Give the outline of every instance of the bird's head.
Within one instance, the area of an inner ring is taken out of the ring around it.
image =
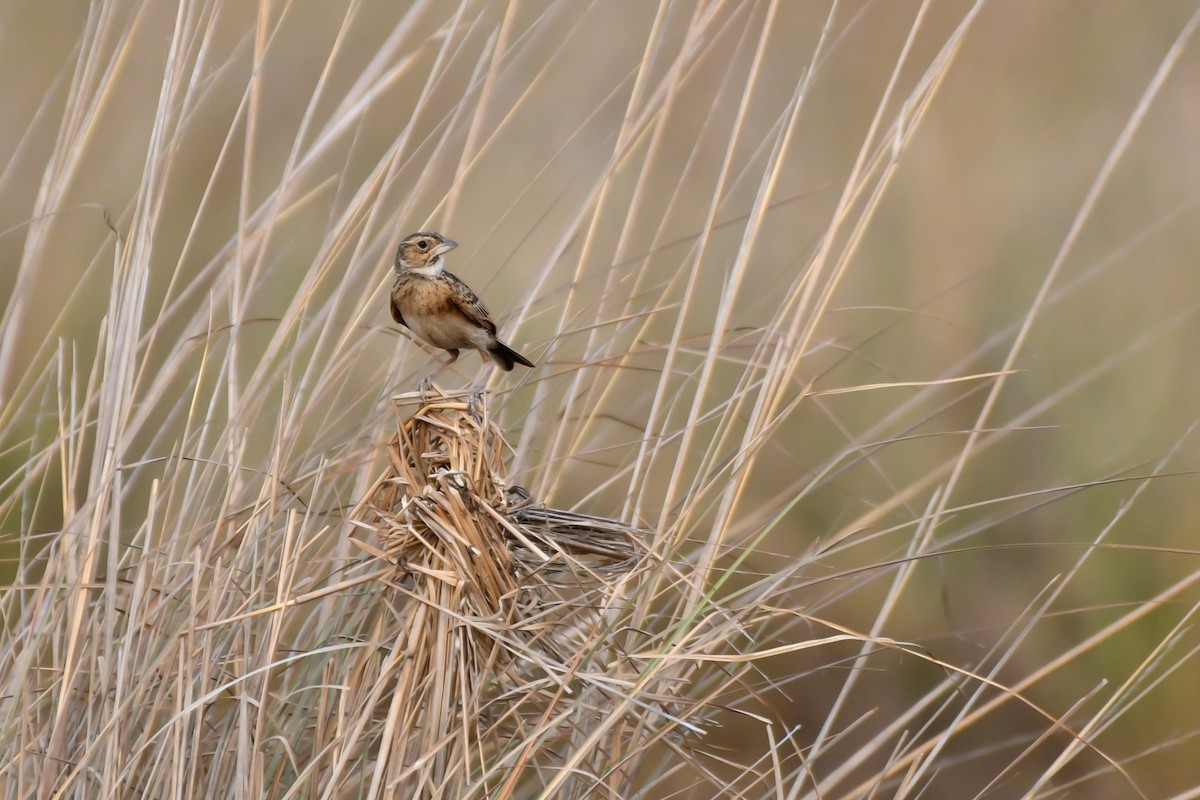
[[[456,247],[458,243],[435,232],[417,232],[406,237],[400,244],[396,254],[394,266],[396,272],[413,271],[433,277],[441,273],[444,268],[442,255]]]

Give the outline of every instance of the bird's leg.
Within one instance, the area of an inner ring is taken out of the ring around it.
[[[445,362],[440,364],[439,367],[430,374],[421,379],[419,387],[422,397],[422,401],[426,400],[426,394],[432,391],[434,386],[433,379],[439,375],[456,361],[459,355],[459,349],[449,350],[450,358]]]
[[[485,358],[485,367],[482,377],[472,382],[468,389],[468,408],[471,414],[479,417],[485,404],[485,399],[488,392],[487,386],[491,370],[487,368],[488,361]]]
[[[468,411],[471,415],[477,418],[481,418],[483,414],[484,404],[484,398],[486,394],[485,388],[478,386],[472,386],[469,390],[467,399]]]

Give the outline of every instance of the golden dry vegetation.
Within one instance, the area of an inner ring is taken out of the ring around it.
[[[1200,329],[1200,45],[1195,2],[653,0],[12,1],[0,9],[0,543],[4,645],[0,653],[0,792],[6,797],[396,797],[1183,798],[1200,796],[1195,608],[1200,599],[1195,352]],[[486,380],[486,397],[450,392],[420,414],[411,393],[439,357],[397,329],[386,312],[391,256],[402,235],[434,228],[460,241],[448,263],[487,300],[509,342],[539,367],[493,375],[470,353],[437,380],[450,390]]]

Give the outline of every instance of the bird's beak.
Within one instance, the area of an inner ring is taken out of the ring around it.
[[[447,239],[443,239],[441,243],[435,246],[430,253],[431,257],[437,257],[457,247],[458,243],[452,240]]]

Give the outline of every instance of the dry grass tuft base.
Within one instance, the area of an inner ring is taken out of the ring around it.
[[[556,701],[568,695],[579,655],[603,621],[601,610],[612,598],[613,580],[645,564],[644,534],[612,520],[542,507],[522,487],[510,486],[504,472],[505,438],[488,413],[486,393],[442,393],[429,401],[414,393],[395,398],[400,427],[389,446],[390,465],[351,517],[356,527],[375,530],[382,547],[355,539],[361,548],[396,566],[385,582],[393,589],[394,647],[388,662],[368,683],[395,681],[375,711],[387,710],[373,771],[390,789],[454,797],[469,793],[497,754],[529,734],[523,718],[544,717]],[[483,783],[502,782],[494,772]]]

